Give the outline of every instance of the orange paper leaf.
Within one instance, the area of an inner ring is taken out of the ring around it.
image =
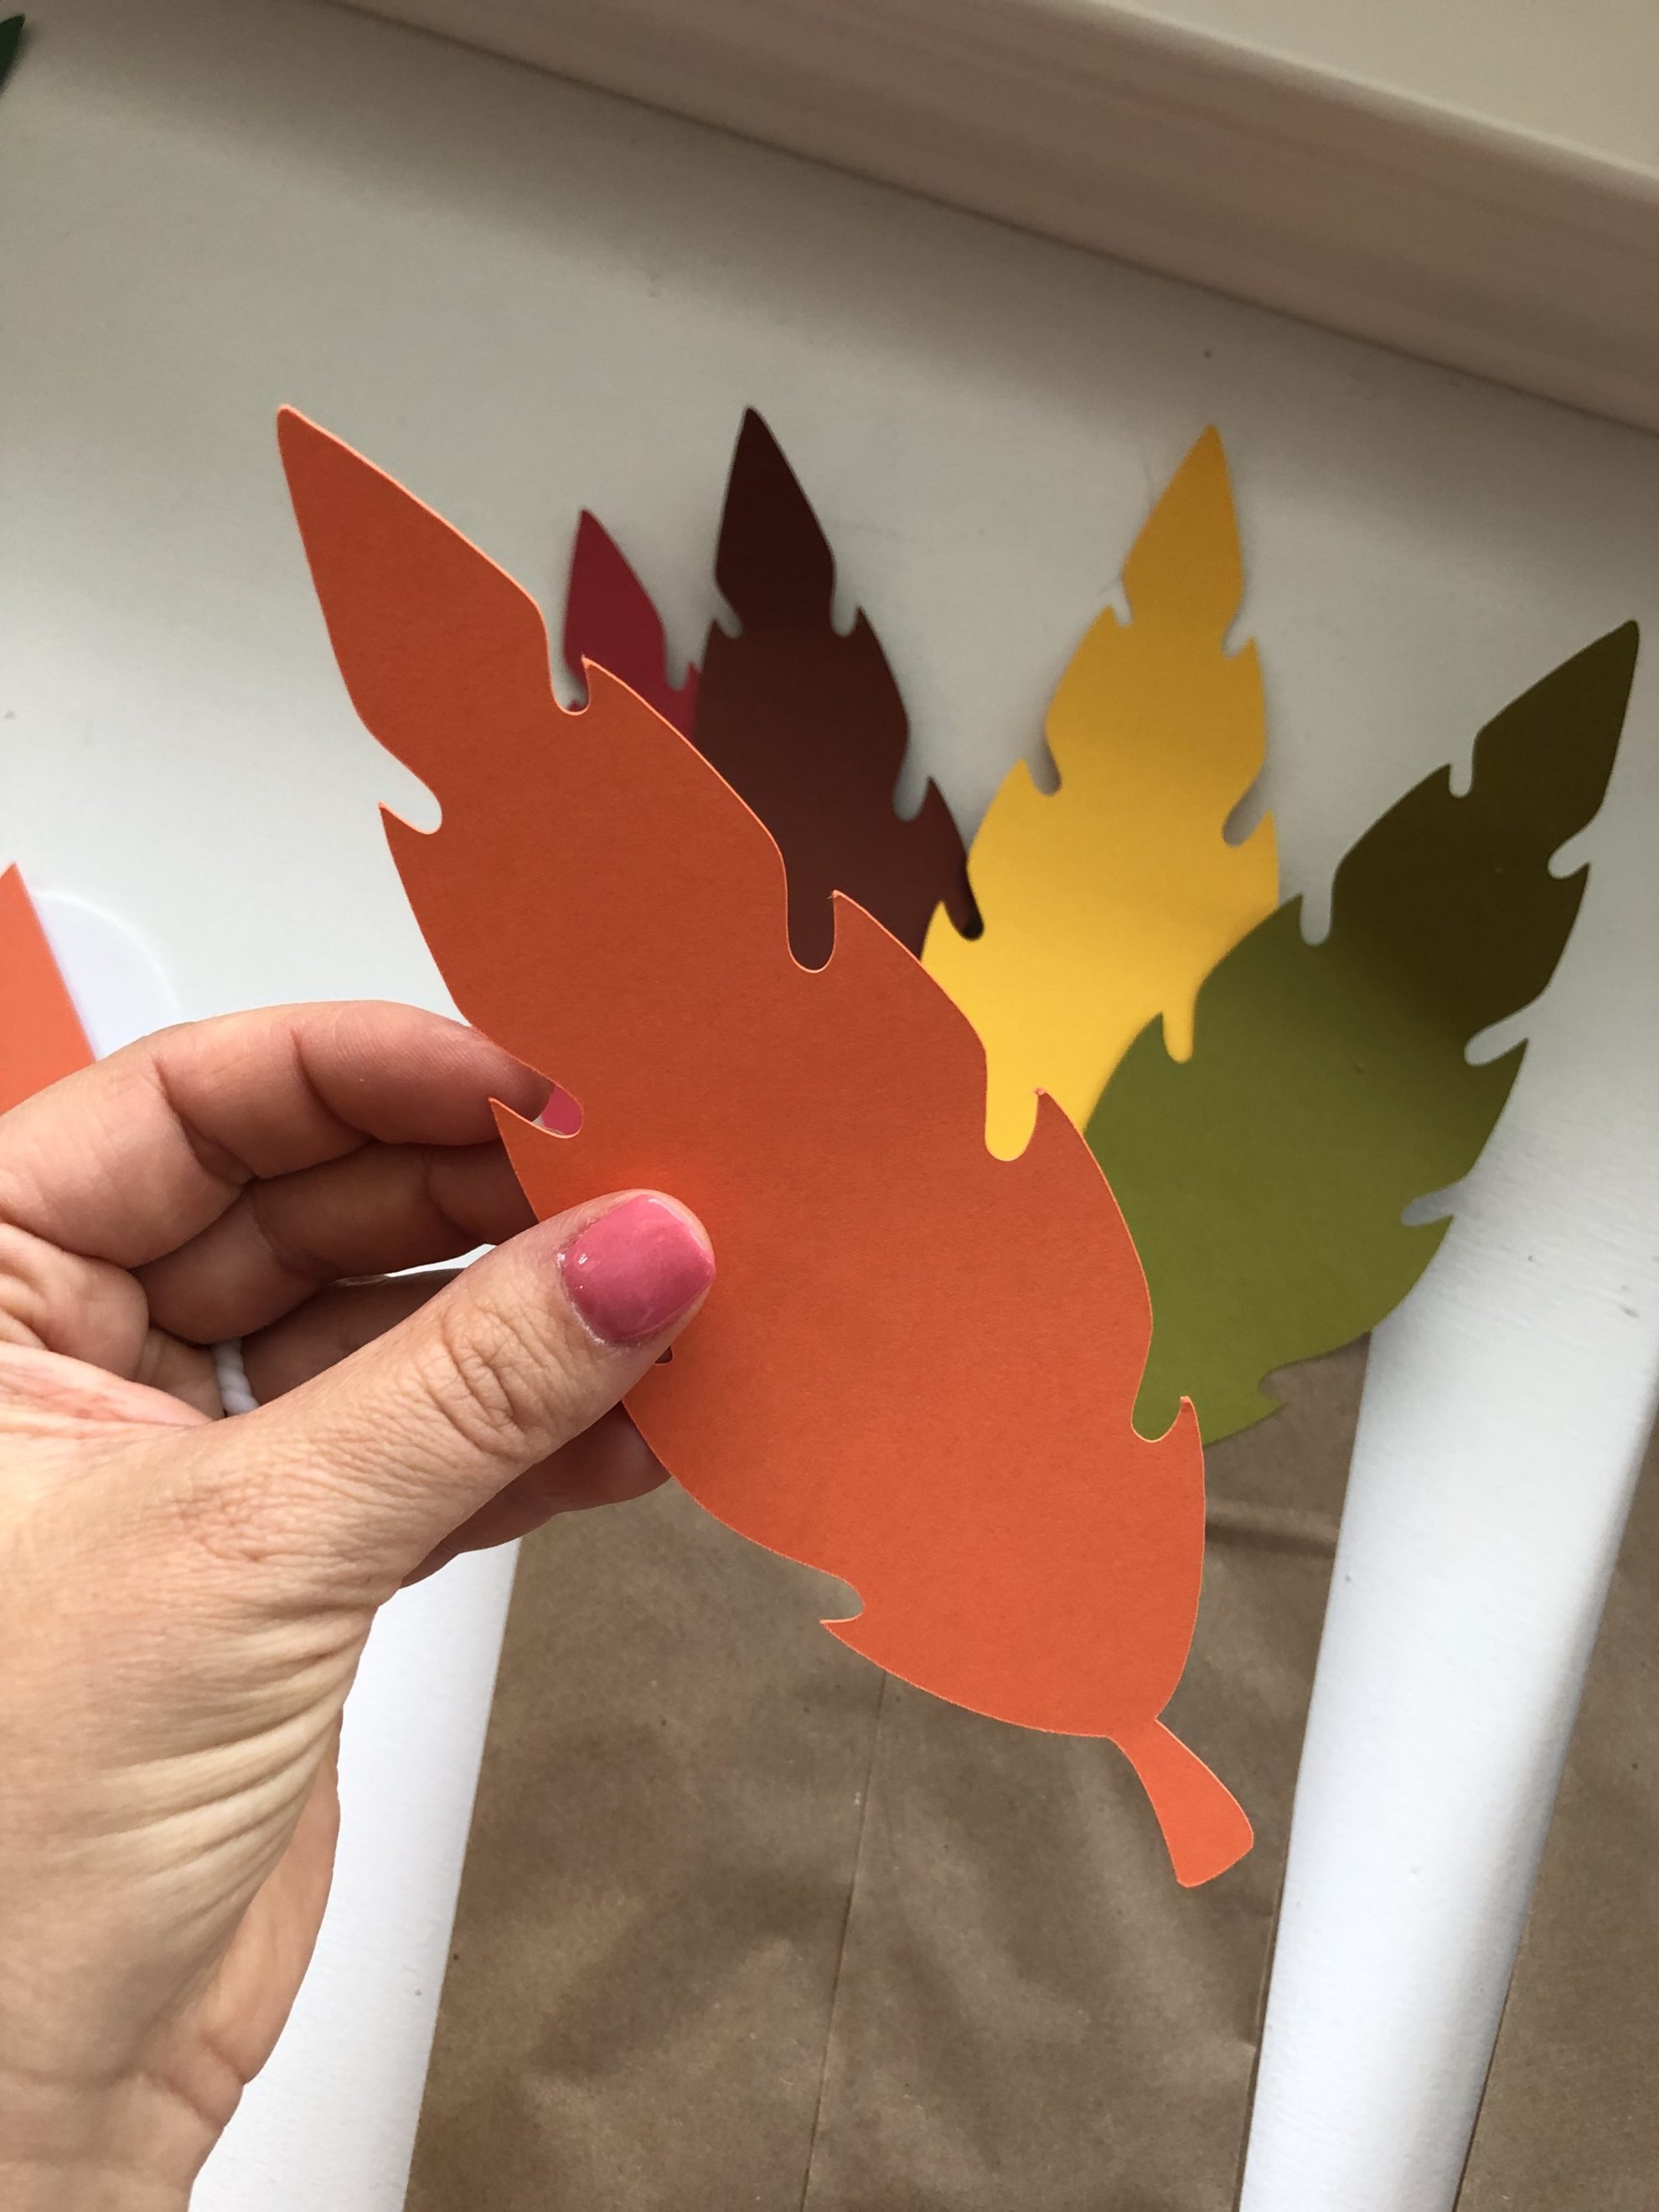
[[[576,1095],[584,1118],[574,1139],[501,1116],[515,1165],[540,1215],[610,1188],[662,1187],[696,1208],[712,1232],[721,1272],[700,1319],[629,1400],[641,1432],[690,1494],[737,1531],[852,1584],[863,1610],[827,1626],[857,1651],[939,1696],[1020,1725],[1115,1739],[1142,1775],[1183,1881],[1214,1875],[1249,1847],[1249,1824],[1223,1786],[1158,1721],[1183,1667],[1198,1601],[1203,1540],[1202,1457],[1190,1406],[1158,1441],[1136,1435],[1130,1413],[1151,1339],[1145,1278],[1114,1199],[1080,1136],[1047,1100],[1026,1152],[1001,1163],[984,1146],[984,1057],[970,1027],[908,951],[840,896],[828,965],[808,971],[789,952],[784,866],[765,829],[688,742],[615,679],[590,666],[590,705],[569,714],[552,695],[544,622],[518,585],[388,477],[299,416],[283,413],[282,447],[305,544],[342,673],[367,727],[438,795],[442,826],[426,836],[392,818],[387,830],[410,899],[458,1005],[480,1029]]]
[[[0,874],[0,1114],[90,1062],[94,1055],[18,868],[11,866]]]

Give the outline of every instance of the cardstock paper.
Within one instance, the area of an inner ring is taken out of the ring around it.
[[[913,951],[919,951],[933,910],[942,904],[960,930],[978,928],[960,835],[941,793],[930,780],[914,817],[900,817],[894,799],[908,738],[907,713],[878,640],[862,611],[844,634],[832,622],[835,566],[829,544],[801,488],[763,418],[751,410],[744,416],[731,467],[716,558],[716,580],[742,626],[735,636],[715,623],[707,640],[694,733],[697,747],[767,825],[782,854],[787,874],[790,942],[803,965],[820,967],[831,952],[831,894],[844,893]]]
[[[1659,2195],[1659,2099],[1654,2081],[1659,2045],[1659,1437],[1649,1443],[1581,1703],[1456,2212],[1650,2212]]]
[[[1142,1778],[1182,1881],[1209,1880],[1249,1848],[1249,1823],[1224,1788],[1157,1719],[1175,1690],[1191,1636],[1202,1561],[1203,1470],[1190,1407],[1154,1442],[1128,1423],[1152,1328],[1143,1277],[1110,1192],[1081,1139],[1050,1101],[1018,1160],[994,1162],[984,1150],[982,1059],[972,1030],[912,957],[855,904],[836,896],[833,956],[815,972],[790,956],[779,849],[699,753],[623,685],[591,668],[588,708],[567,714],[550,691],[544,624],[523,591],[460,536],[349,449],[287,410],[281,437],[297,515],[342,675],[365,725],[434,792],[442,826],[425,836],[392,818],[387,831],[411,903],[458,1007],[483,1032],[570,1091],[584,1115],[574,1139],[501,1116],[514,1164],[539,1215],[610,1188],[661,1187],[696,1209],[712,1233],[721,1273],[696,1323],[631,1395],[629,1410],[659,1458],[698,1501],[744,1534],[853,1585],[863,1610],[826,1625],[849,1646],[932,1693],[1023,1726],[1112,1738]]]
[[[506,1638],[411,2183],[410,2212],[520,2212],[554,2193],[588,2212],[726,2212],[742,2205],[825,2212],[1054,2212],[1125,2207],[1231,2212],[1299,1751],[1363,1374],[1363,1346],[1282,1377],[1284,1413],[1210,1454],[1208,1559],[1197,1637],[1175,1708],[1192,1741],[1240,1765],[1259,1836],[1251,1855],[1202,1891],[1177,1892],[1142,1796],[1109,1746],[1000,1728],[873,1673],[805,1626],[799,1571],[732,1539],[672,1489],[635,1506],[558,1522],[525,1545]]]
[[[699,676],[696,665],[690,666],[678,686],[668,680],[665,629],[655,605],[610,534],[591,513],[582,512],[573,550],[562,646],[566,666],[585,690],[584,661],[593,661],[627,684],[684,735],[693,734]]]
[[[1107,609],[1090,629],[1054,696],[1045,729],[1059,787],[1046,794],[1022,762],[1006,777],[972,842],[968,872],[984,925],[978,937],[964,939],[949,915],[933,918],[923,961],[979,1030],[990,1065],[988,1140],[999,1157],[1018,1153],[1033,1126],[1037,1091],[1046,1091],[1081,1127],[1124,1051],[1147,1023],[1161,1016],[1174,1057],[1190,1052],[1194,994],[1214,963],[1273,908],[1279,895],[1274,830],[1268,817],[1237,845],[1225,841],[1226,822],[1262,768],[1266,720],[1255,646],[1230,655],[1224,643],[1242,598],[1243,574],[1224,455],[1213,428],[1200,438],[1154,508],[1123,568],[1131,623]]]
[[[1617,748],[1637,653],[1637,627],[1628,623],[1574,656],[1515,702],[1480,732],[1468,794],[1455,796],[1449,769],[1424,779],[1352,846],[1335,876],[1329,933],[1317,945],[1303,936],[1299,899],[1290,900],[1222,961],[1199,992],[1193,1056],[1173,1060],[1152,1023],[1131,1047],[1088,1124],[1088,1136],[1123,1207],[1146,1269],[1157,1319],[1152,1353],[1136,1408],[1139,1425],[1155,1433],[1185,1396],[1195,1401],[1207,1441],[1226,1436],[1274,1410],[1261,1376],[1364,1334],[1406,1296],[1438,1248],[1450,1219],[1406,1227],[1403,1210],[1469,1172],[1506,1101],[1526,1048],[1472,1066],[1466,1049],[1480,1030],[1528,1006],[1548,984],[1578,911],[1589,871],[1552,876],[1550,858],[1600,807]]]
[[[79,1016],[18,869],[13,866],[0,874],[0,1113],[91,1062],[94,1056]]]

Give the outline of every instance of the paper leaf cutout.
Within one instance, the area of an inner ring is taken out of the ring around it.
[[[763,826],[686,740],[598,667],[585,711],[566,714],[550,689],[546,634],[533,602],[478,550],[349,448],[285,410],[281,445],[307,556],[343,677],[365,726],[435,793],[442,825],[426,836],[391,817],[387,833],[412,906],[458,1006],[483,1032],[575,1094],[581,1133],[563,1139],[501,1115],[514,1164],[539,1215],[611,1188],[662,1187],[696,1209],[714,1236],[721,1273],[699,1320],[629,1401],[657,1455],[702,1504],[744,1535],[853,1584],[863,1610],[829,1626],[854,1650],[936,1694],[1018,1724],[1115,1739],[1146,1783],[1182,1881],[1207,1879],[1248,1848],[1248,1823],[1218,1781],[1158,1723],[1192,1636],[1202,1557],[1202,1467],[1190,1407],[1155,1442],[1134,1434],[1128,1416],[1151,1333],[1145,1282],[1115,1202],[1085,1144],[1050,1105],[1018,1161],[994,1162],[982,1144],[982,1058],[971,1030],[908,953],[852,902],[836,898],[832,957],[811,971],[790,956],[783,862]]]
[[[668,681],[665,629],[655,605],[613,539],[592,514],[584,511],[580,519],[571,564],[562,640],[563,657],[571,674],[585,686],[584,661],[592,661],[621,679],[684,735],[693,732],[699,672],[693,664],[678,686]]]
[[[787,876],[790,940],[800,962],[816,968],[829,957],[832,939],[831,894],[844,892],[913,951],[919,951],[934,908],[942,903],[960,929],[977,928],[960,836],[941,793],[930,781],[915,817],[900,817],[894,800],[908,735],[905,709],[878,638],[861,611],[845,635],[832,625],[834,557],[809,502],[761,416],[750,410],[744,418],[729,477],[716,560],[716,580],[743,626],[735,637],[715,623],[707,639],[694,735],[698,748],[766,824],[782,852]]]
[[[0,874],[0,1114],[90,1062],[94,1054],[18,868],[11,866]]]
[[[1243,592],[1242,568],[1222,441],[1212,428],[1193,447],[1146,521],[1122,571],[1133,618],[1127,626],[1108,608],[1089,630],[1054,694],[1045,726],[1059,788],[1044,793],[1022,762],[1006,778],[971,844],[968,872],[983,920],[982,934],[965,940],[943,914],[933,919],[923,962],[976,1025],[990,1064],[987,1134],[993,1152],[1010,1157],[1026,1141],[1041,1088],[1082,1127],[1119,1059],[1149,1019],[1161,1015],[1176,1057],[1190,1051],[1194,998],[1206,973],[1278,900],[1275,833],[1269,817],[1237,846],[1224,838],[1225,822],[1261,771],[1266,739],[1261,683],[1254,645],[1230,657],[1224,646]]]
[[[25,27],[25,18],[21,13],[0,21],[0,85],[3,85],[15,58]]]
[[[1287,902],[1221,963],[1199,994],[1194,1056],[1176,1064],[1151,1024],[1122,1061],[1087,1127],[1136,1238],[1152,1288],[1157,1328],[1136,1417],[1145,1425],[1191,1396],[1211,1442],[1275,1410],[1258,1385],[1269,1371],[1343,1345],[1376,1324],[1411,1290],[1440,1243],[1449,1222],[1404,1226],[1402,1210],[1470,1171],[1507,1098],[1525,1046],[1477,1066],[1464,1056],[1474,1035],[1528,1005],[1548,983],[1577,913],[1589,870],[1553,877],[1549,858],[1595,814],[1611,771],[1634,666],[1638,634],[1629,623],[1571,659],[1501,713],[1478,737],[1468,794],[1454,796],[1449,769],[1437,770],[1407,794],[1351,848],[1334,876],[1330,933],[1316,945],[1302,936],[1299,898]]]

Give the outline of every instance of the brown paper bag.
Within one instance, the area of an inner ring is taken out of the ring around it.
[[[1460,2195],[1457,2212],[1651,2212],[1659,2201],[1659,1435],[1648,1448],[1589,1670]]]
[[[1255,1850],[1218,1881],[1191,1893],[1178,1888],[1139,1788],[1112,1746],[1006,1729],[891,1683],[885,1698],[805,2212],[1226,2212],[1236,2197],[1299,1755],[1363,1378],[1364,1349],[1361,1345],[1281,1377],[1285,1410],[1208,1453],[1210,1532],[1198,1633],[1170,1719],[1177,1735],[1222,1774],[1256,1823]]]
[[[793,1567],[732,1535],[671,1486],[646,1501],[560,1519],[524,1545],[513,1597],[407,2203],[417,2212],[720,2212],[799,2205],[883,1677],[817,1625],[824,1613],[848,1611],[841,1585]]]
[[[1206,1889],[1179,1890],[1139,1785],[1111,1745],[1021,1732],[951,1708],[877,1674],[817,1628],[827,1586],[730,1537],[677,1494],[555,1526],[526,1547],[510,1619],[409,2201],[413,2212],[520,2212],[526,2205],[805,2212],[1226,2212],[1235,2197],[1299,1753],[1364,1368],[1363,1345],[1280,1377],[1285,1410],[1209,1453],[1211,1537],[1198,1633],[1171,1723],[1241,1796],[1258,1828],[1255,1851]]]

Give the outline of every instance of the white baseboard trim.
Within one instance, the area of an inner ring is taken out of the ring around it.
[[[440,33],[893,184],[1608,416],[1659,429],[1659,176],[1493,127],[1088,0],[348,0],[376,14]]]

